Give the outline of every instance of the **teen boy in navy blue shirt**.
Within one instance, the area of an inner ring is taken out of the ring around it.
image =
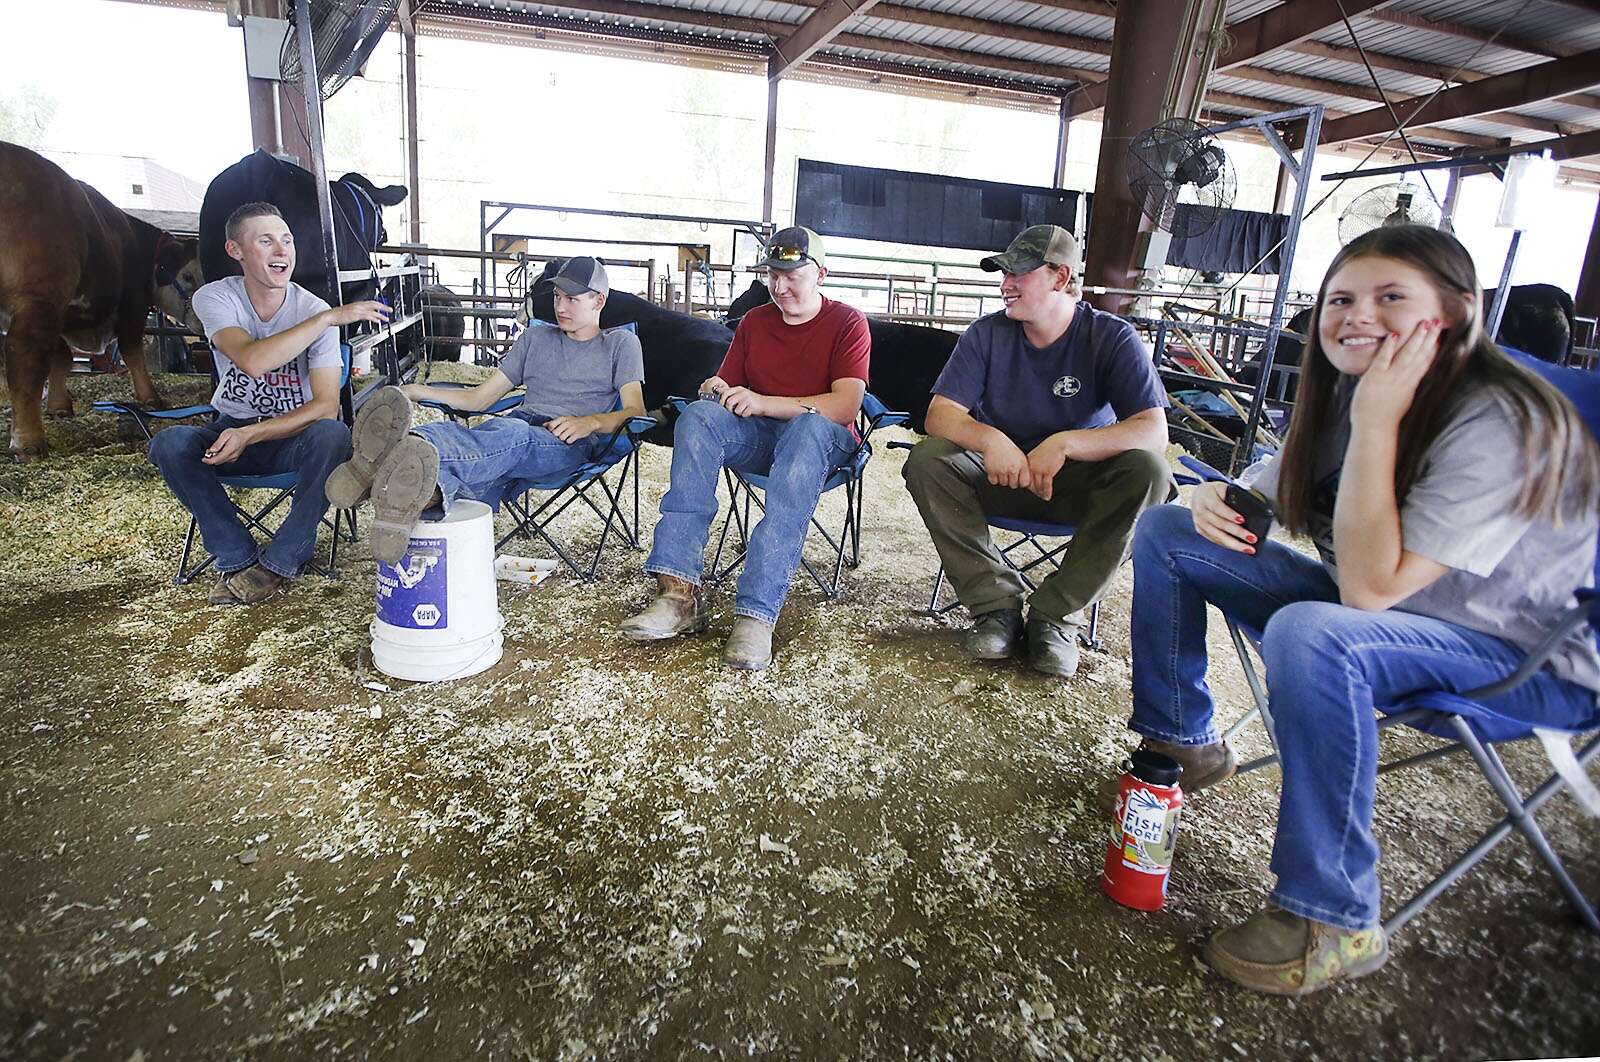
[[[1151,358],[1129,323],[1081,302],[1073,267],[1078,252],[1072,235],[1055,225],[1025,229],[1002,254],[983,259],[983,269],[1004,272],[1001,292],[1006,307],[971,324],[936,382],[926,422],[930,438],[916,445],[903,472],[959,600],[976,617],[966,647],[978,659],[1003,659],[1015,654],[1025,634],[1028,660],[1035,670],[1068,677],[1078,668],[1078,630],[1126,556],[1135,522],[1145,509],[1166,501],[1175,492],[1166,458],[1165,396]],[[1021,578],[1002,558],[991,539],[986,518],[990,514],[1073,526],[1077,531],[1054,570],[1030,597]]]

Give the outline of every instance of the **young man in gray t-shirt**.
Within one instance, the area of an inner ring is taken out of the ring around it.
[[[631,417],[644,415],[642,350],[634,333],[620,328],[602,331],[598,322],[610,287],[603,263],[589,256],[570,259],[554,278],[556,324],[531,321],[488,380],[466,391],[416,384],[379,391],[356,420],[352,458],[333,472],[328,484],[329,497],[342,506],[355,505],[370,493],[374,507],[373,556],[382,563],[397,564],[405,553],[413,524],[429,507],[447,508],[460,497],[498,503],[512,482],[566,474],[594,459],[613,434]],[[441,401],[462,410],[484,410],[519,385],[527,391],[519,408],[469,427],[448,420],[410,428],[410,399]]]
[[[211,400],[219,415],[209,426],[177,425],[155,434],[149,456],[182,504],[196,517],[204,544],[222,575],[209,597],[213,604],[250,604],[264,599],[298,574],[314,552],[317,529],[329,505],[323,487],[330,470],[350,455],[350,431],[338,417],[342,364],[336,327],[362,321],[385,321],[388,308],[373,301],[334,308],[290,280],[295,264],[294,238],[276,206],[252,202],[235,210],[226,223],[226,252],[240,263],[243,275],[206,283],[193,296],[193,308],[211,344],[219,383]],[[289,513],[269,544],[260,548],[238,515],[218,477],[291,473],[299,475]]]

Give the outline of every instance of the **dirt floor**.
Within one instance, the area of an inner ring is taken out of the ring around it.
[[[1108,827],[1094,792],[1128,747],[1128,574],[1105,602],[1105,646],[1071,682],[962,661],[959,614],[924,614],[935,558],[898,475],[904,452],[880,450],[870,466],[863,562],[836,602],[797,582],[778,629],[776,666],[757,676],[719,666],[732,592],[719,592],[711,634],[670,645],[632,646],[612,632],[648,596],[640,552],[611,548],[594,585],[559,576],[535,588],[501,587],[507,655],[489,672],[447,685],[388,681],[371,667],[372,564],[365,539],[343,556],[339,581],[304,578],[289,592],[251,610],[207,607],[208,583],[170,584],[186,517],[114,417],[90,414],[50,425],[51,457],[0,474],[0,1058],[596,1057],[983,1058],[1520,1057],[1600,1053],[1600,941],[1582,931],[1523,842],[1514,839],[1400,935],[1385,971],[1301,1002],[1246,995],[1209,973],[1197,956],[1207,933],[1257,910],[1267,890],[1277,776],[1264,770],[1195,797],[1183,824],[1168,909],[1153,916],[1115,907],[1097,887]],[[1440,762],[1380,784],[1379,832],[1390,909],[1492,820],[1492,796],[1465,764]],[[1600,829],[1561,797],[1542,816],[1583,887],[1600,893]],[[1245,688],[1216,630],[1216,684],[1229,719],[1244,710]],[[648,447],[643,460],[647,528],[666,479],[668,452]],[[73,378],[78,401],[128,390],[123,378]],[[1537,748],[1507,755],[1524,781],[1543,765]],[[169,395],[198,396],[194,380],[165,379]]]

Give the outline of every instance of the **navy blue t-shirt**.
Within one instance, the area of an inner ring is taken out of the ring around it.
[[[1151,357],[1129,322],[1080,301],[1067,331],[1051,346],[1037,349],[1028,342],[1021,325],[1000,311],[975,320],[961,337],[932,391],[970,410],[976,421],[999,429],[1027,452],[1055,432],[1104,427],[1151,408],[1164,408],[1169,404]]]

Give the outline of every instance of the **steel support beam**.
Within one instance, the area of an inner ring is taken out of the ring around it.
[[[1062,97],[1059,107],[1059,117],[1058,140],[1053,176],[1053,187],[1058,189],[1065,188],[1065,175],[1070,126],[1075,115],[1080,93],[1068,93]]]
[[[1233,41],[1232,47],[1218,57],[1216,71],[1221,72],[1247,62],[1251,59],[1306,40],[1322,30],[1341,22],[1341,14],[1353,16],[1381,6],[1389,0],[1291,0],[1286,3],[1228,27],[1228,33]]]
[[[1484,29],[1449,20],[1435,19],[1407,12],[1375,10],[1366,13],[1367,17],[1383,22],[1460,38],[1503,49],[1548,58],[1562,57],[1574,53],[1574,49],[1564,48],[1553,42],[1533,41],[1490,29]]]
[[[247,101],[251,126],[252,146],[276,155],[281,149],[275,81],[247,76]],[[282,18],[283,14],[279,0],[243,0],[240,15],[267,18]],[[241,43],[243,43],[243,32],[241,28]]]
[[[826,0],[823,4],[806,17],[799,26],[774,44],[774,53],[769,60],[768,71],[769,80],[780,79],[785,72],[803,62],[817,50],[838,35],[849,22],[878,4],[878,0]]]
[[[1190,43],[1181,39],[1185,19],[1173,11],[1170,0],[1121,0],[1115,25],[1110,73],[1106,86],[1101,146],[1096,174],[1094,208],[1087,237],[1084,284],[1109,288],[1130,288],[1138,277],[1133,264],[1140,233],[1154,227],[1133,199],[1127,183],[1126,152],[1132,137],[1164,117],[1161,111],[1171,77],[1181,64]],[[1102,309],[1117,312],[1123,308],[1124,296],[1103,294],[1092,299]]]
[[[416,51],[416,29],[414,19],[414,0],[401,0],[400,17],[404,46],[404,79],[405,83],[404,122],[407,162],[409,234],[412,243],[421,243],[418,98]]]
[[[1447,90],[1432,97],[1415,97],[1391,102],[1404,128],[1484,115],[1578,91],[1600,83],[1600,48]],[[1327,123],[1321,133],[1323,143],[1336,143],[1365,136],[1386,134],[1395,128],[1388,109],[1379,107]]]
[[[1600,317],[1600,209],[1597,209],[1596,215],[1591,224],[1591,230],[1586,253],[1581,269],[1575,297],[1576,315],[1593,318]]]
[[[773,223],[778,101],[780,78],[769,78],[767,89],[767,101],[763,184],[762,221],[769,225]]]

